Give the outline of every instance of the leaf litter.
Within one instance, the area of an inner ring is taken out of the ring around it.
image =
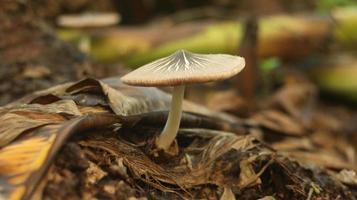
[[[177,154],[158,154],[152,150],[154,136],[160,133],[160,127],[166,121],[169,96],[157,89],[149,88],[139,88],[123,85],[118,78],[102,80],[87,79],[74,83],[65,84],[29,95],[1,109],[0,118],[4,119],[1,125],[0,141],[4,146],[0,148],[0,197],[12,199],[28,198],[57,199],[356,199],[355,182],[356,160],[352,145],[345,141],[338,127],[348,126],[327,112],[319,123],[313,123],[323,110],[301,96],[304,92],[293,93],[284,91],[273,97],[270,104],[261,106],[250,118],[244,119],[205,108],[187,101],[184,105],[185,112],[177,139]],[[296,95],[302,100],[283,104],[291,98],[297,99]],[[26,168],[30,163],[34,163],[32,168]],[[335,121],[335,125],[323,121]],[[49,96],[54,97],[49,100],[44,100]],[[297,113],[303,108],[304,113]],[[37,148],[29,149],[35,144]]]

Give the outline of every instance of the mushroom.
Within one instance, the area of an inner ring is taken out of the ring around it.
[[[200,54],[192,53],[184,50],[180,50],[170,55],[147,64],[137,69],[122,77],[122,81],[127,84],[137,86],[173,86],[173,90],[170,110],[168,119],[162,132],[156,141],[156,146],[160,149],[167,150],[175,139],[178,131],[182,112],[182,105],[184,94],[186,84],[201,83],[226,79],[231,77],[237,74],[244,68],[245,62],[244,58],[225,54]]]
[[[120,17],[121,16],[116,13],[82,13],[84,14],[68,15],[64,15],[60,16],[57,20],[57,24],[60,26],[67,28],[75,28],[84,30],[88,30],[92,28],[99,28],[111,26],[116,24],[120,21]],[[91,48],[91,42],[90,37],[86,34],[88,33],[83,33],[83,34],[80,38],[79,45],[79,49],[83,52],[88,54]]]

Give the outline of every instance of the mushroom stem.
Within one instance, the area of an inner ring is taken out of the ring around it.
[[[181,119],[182,109],[182,105],[184,94],[185,89],[185,85],[174,86],[172,95],[171,106],[169,114],[168,119],[162,132],[158,138],[157,137],[156,143],[157,147],[165,150],[169,148],[171,144],[174,140],[177,134],[179,127]]]
[[[90,36],[86,35],[82,36],[81,37],[79,43],[79,48],[82,52],[83,53],[89,54],[91,49],[91,40]]]

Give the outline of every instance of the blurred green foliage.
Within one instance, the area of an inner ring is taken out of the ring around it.
[[[318,0],[317,3],[317,8],[320,10],[324,11],[328,11],[334,8],[344,6],[350,6],[357,5],[357,0]]]
[[[268,73],[272,71],[281,65],[281,60],[277,57],[273,57],[265,59],[262,61],[261,62],[259,66],[260,70],[264,73]]]

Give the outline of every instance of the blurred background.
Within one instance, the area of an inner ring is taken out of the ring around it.
[[[40,0],[28,1],[24,0],[6,1],[0,7],[0,47],[1,57],[0,80],[1,104],[6,103],[26,93],[86,76],[99,78],[122,75],[135,68],[153,60],[170,54],[179,49],[184,49],[199,53],[224,53],[240,55],[247,59],[247,67],[239,76],[226,82],[196,86],[187,91],[187,98],[206,105],[214,109],[228,110],[245,115],[249,114],[249,109],[254,109],[255,105],[246,105],[250,100],[267,96],[286,83],[309,84],[318,89],[317,95],[328,101],[339,102],[353,106],[357,104],[357,2],[353,0],[178,0],[133,0],[129,1],[117,0]],[[225,102],[218,105],[216,101]]]

